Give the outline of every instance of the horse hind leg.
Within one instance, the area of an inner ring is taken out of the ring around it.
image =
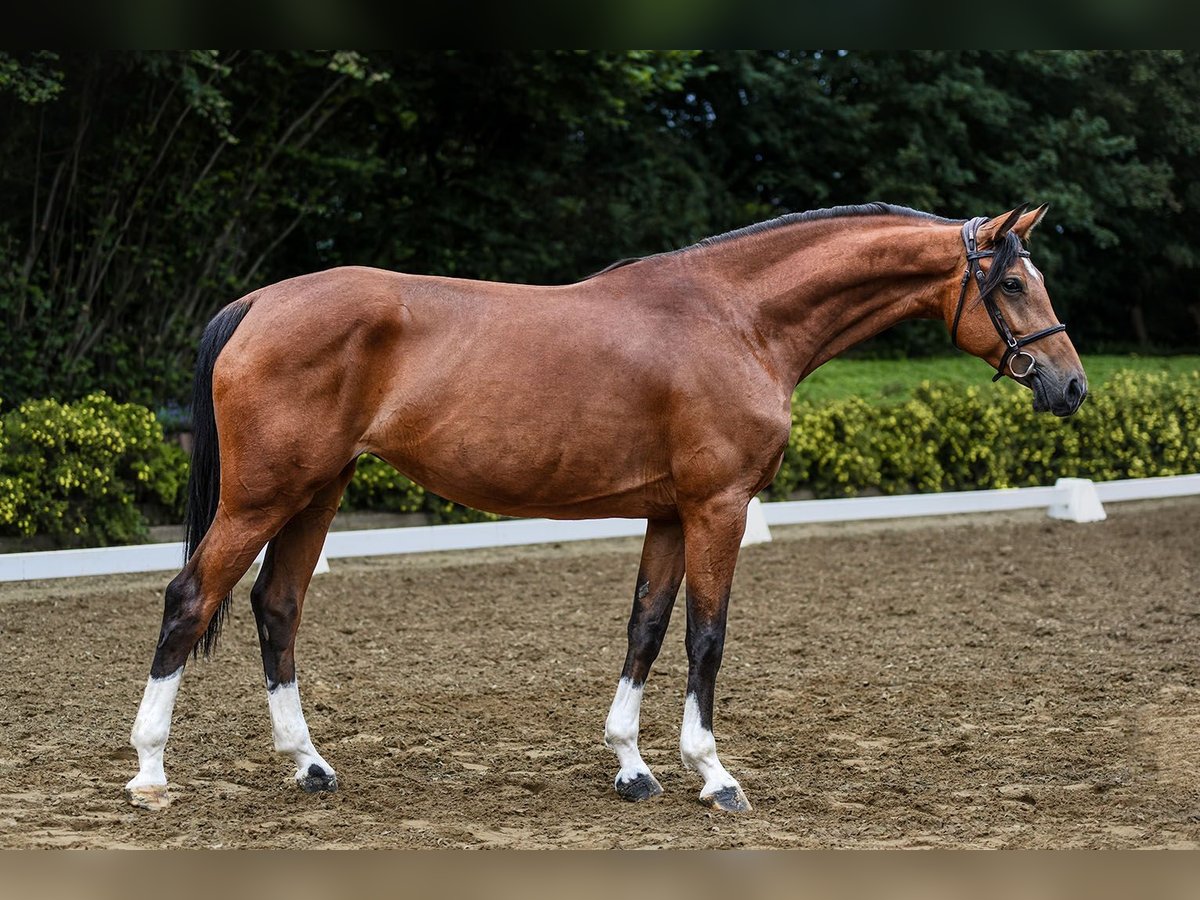
[[[628,627],[628,651],[615,696],[605,724],[605,744],[616,753],[620,767],[614,785],[619,796],[630,801],[647,800],[662,794],[662,788],[642,758],[638,746],[640,711],[645,682],[661,646],[684,571],[683,534],[679,523],[652,520],[648,524]]]
[[[355,464],[351,463],[338,477],[317,492],[308,506],[292,518],[269,544],[263,565],[251,593],[251,601],[257,625],[272,723],[275,749],[292,757],[296,765],[295,779],[302,789],[309,792],[337,790],[337,774],[314,747],[302,710],[295,668],[294,649],[304,598],[328,530],[346,486],[354,472]]]
[[[162,624],[149,677],[131,733],[131,742],[139,756],[139,772],[126,784],[126,793],[131,805],[149,809],[162,809],[169,805],[163,761],[174,706],[187,656],[203,644],[206,651],[211,649],[217,633],[208,627],[260,550],[287,517],[287,512],[255,510],[232,512],[222,504],[194,555],[166,589]]]

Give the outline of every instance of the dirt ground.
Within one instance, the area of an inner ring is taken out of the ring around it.
[[[245,581],[215,661],[188,666],[165,759],[175,804],[157,815],[126,807],[121,788],[137,767],[126,741],[158,632],[163,574],[0,585],[0,847],[1099,847],[1196,846],[1200,839],[1199,499],[1110,505],[1107,523],[1061,524],[1036,513],[774,530],[776,542],[742,551],[715,716],[719,748],[756,808],[744,818],[711,813],[696,802],[700,781],[681,768],[676,747],[685,677],[682,600],[646,691],[641,748],[667,793],[650,804],[626,805],[611,791],[616,759],[602,745],[603,722],[625,652],[624,631],[639,542],[621,541],[346,561],[313,581],[297,651],[302,693],[315,742],[340,775],[337,795],[305,795],[292,784],[290,762],[274,753]]]

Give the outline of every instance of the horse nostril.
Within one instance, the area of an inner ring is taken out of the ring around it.
[[[1086,389],[1081,381],[1077,378],[1071,378],[1066,387],[1065,395],[1068,402],[1074,407],[1078,407],[1082,402],[1086,394]]]

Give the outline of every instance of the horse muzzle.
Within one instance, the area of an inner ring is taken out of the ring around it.
[[[1088,393],[1087,378],[1081,371],[1064,376],[1052,374],[1041,368],[1036,368],[1026,379],[1020,379],[1029,385],[1033,393],[1033,408],[1035,412],[1049,412],[1058,417],[1064,418],[1074,414],[1082,405]]]

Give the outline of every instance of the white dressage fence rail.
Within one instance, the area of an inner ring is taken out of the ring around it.
[[[760,503],[752,500],[745,544],[770,540],[768,526],[945,515],[1045,508],[1050,516],[1076,521],[1097,521],[1105,517],[1101,503],[1200,495],[1200,474],[1094,483],[1085,479],[1062,478],[1053,486],[929,494]],[[608,519],[569,521],[530,519],[494,522],[333,532],[328,535],[317,571],[327,571],[327,559],[540,544],[644,535],[645,519]],[[177,542],[131,546],[0,554],[0,582],[177,570],[183,563],[183,544]]]

